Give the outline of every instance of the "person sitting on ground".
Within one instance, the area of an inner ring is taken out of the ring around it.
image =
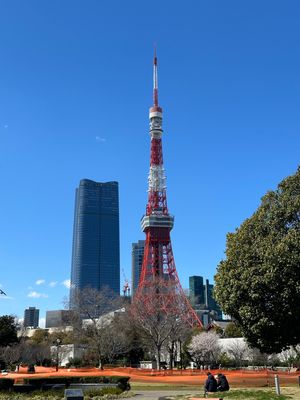
[[[213,375],[209,372],[207,374],[207,379],[205,383],[204,388],[205,394],[209,392],[216,392],[217,390],[217,382]]]
[[[220,373],[217,376],[217,391],[228,391],[230,389],[228,381],[225,375]]]

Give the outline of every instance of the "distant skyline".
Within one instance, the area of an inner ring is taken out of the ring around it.
[[[157,45],[159,72],[159,98],[164,111],[163,151],[167,180],[168,207],[175,220],[171,236],[177,271],[183,288],[188,288],[188,277],[194,275],[205,276],[212,282],[218,264],[224,256],[227,232],[231,232],[256,210],[262,196],[269,190],[273,190],[282,179],[294,173],[299,165],[300,131],[299,108],[300,93],[299,2],[236,0],[208,2],[188,0],[184,3],[172,0],[147,2],[139,1],[59,0],[32,1],[11,0],[0,2],[1,23],[0,28],[0,172],[1,176],[0,243],[0,287],[8,296],[0,296],[0,314],[15,314],[21,318],[28,306],[40,308],[40,318],[45,318],[45,311],[63,308],[63,298],[69,296],[75,189],[81,179],[119,182],[121,266],[121,288],[124,280],[122,268],[127,279],[131,280],[131,243],[146,239],[140,228],[140,221],[146,206],[150,146],[148,110],[152,103],[152,69],[153,43]]]

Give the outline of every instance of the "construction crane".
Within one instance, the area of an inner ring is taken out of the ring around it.
[[[130,287],[129,282],[126,277],[125,275],[124,268],[122,268],[122,272],[124,281],[123,290],[123,296],[126,297],[130,297]]]
[[[130,287],[128,281],[125,281],[124,285],[123,286],[123,293],[124,297],[130,297]]]

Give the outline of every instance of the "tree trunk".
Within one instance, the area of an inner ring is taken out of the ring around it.
[[[180,364],[180,368],[182,371],[183,367],[183,359],[182,361],[183,357],[182,350],[182,344],[180,339],[179,341],[179,350]]]
[[[160,369],[161,363],[161,346],[157,346],[157,356],[156,354],[157,362],[157,369],[160,370],[161,368]]]
[[[169,369],[172,370],[174,365],[174,351],[175,343],[173,340],[171,343],[171,346],[169,350]]]

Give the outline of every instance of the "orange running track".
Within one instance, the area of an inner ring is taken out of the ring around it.
[[[132,383],[156,384],[181,385],[195,385],[193,386],[203,385],[206,379],[206,375],[207,371],[191,370],[158,371],[154,370],[144,370],[133,368],[116,368],[100,370],[96,368],[86,368],[70,369],[60,368],[57,373],[54,368],[36,367],[36,374],[27,374],[27,368],[21,367],[18,373],[11,373],[1,377],[15,378],[18,382],[27,377],[74,376],[112,376],[116,375],[123,376],[129,376]],[[221,372],[227,375],[229,383],[232,387],[261,387],[274,386],[274,375],[278,374],[281,386],[293,386],[298,384],[300,372],[281,372],[264,369],[257,371],[239,370],[231,371],[223,370],[209,371],[214,374]]]

